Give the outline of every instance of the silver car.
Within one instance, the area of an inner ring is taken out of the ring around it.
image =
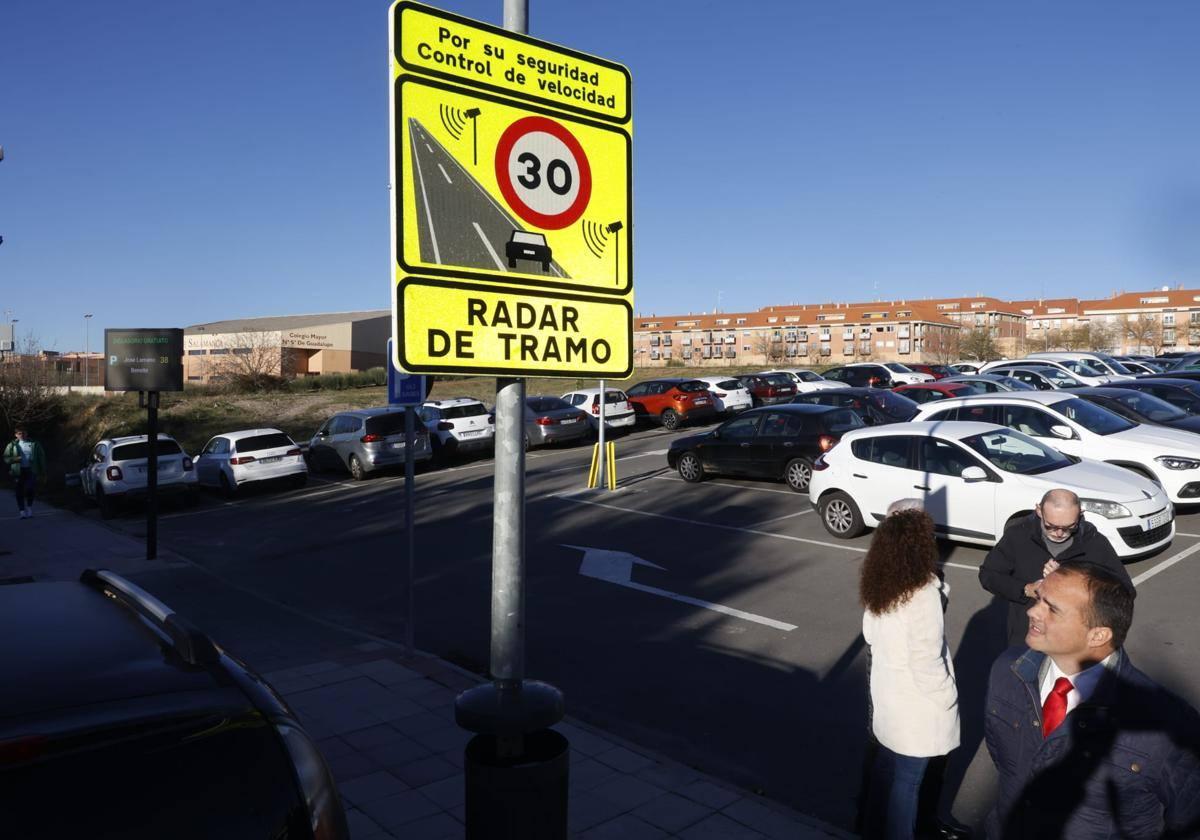
[[[587,414],[571,405],[561,398],[552,396],[532,396],[525,399],[525,448],[552,443],[568,441],[577,441],[590,434],[591,428]]]
[[[310,441],[308,453],[309,467],[316,472],[325,469],[347,469],[355,480],[361,480],[382,468],[403,465],[405,461],[405,426],[404,409],[396,407],[380,407],[342,412],[335,415],[325,422]],[[432,456],[428,432],[419,420],[415,418],[414,459],[418,462],[429,460]]]

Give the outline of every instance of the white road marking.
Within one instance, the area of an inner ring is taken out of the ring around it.
[[[433,152],[432,147],[427,143],[423,144],[425,145],[430,154],[434,153]]]
[[[705,480],[701,485],[708,486],[727,487],[737,489],[759,492],[764,492],[787,495],[797,497],[802,495],[790,490],[787,490],[739,485],[715,481]],[[667,475],[651,477],[657,480],[673,481],[684,483],[683,479]]]
[[[946,562],[941,565],[948,567],[964,569],[979,572],[979,567],[974,565],[949,562]]]
[[[432,216],[419,160],[419,155],[415,147],[415,137],[413,140],[413,157],[416,165],[418,177],[421,189],[434,256],[434,263],[441,263],[440,254],[434,229]]]
[[[811,508],[796,512],[757,522],[752,524],[752,527],[758,527],[770,523],[788,519],[807,514],[812,512]]]
[[[1200,543],[1197,543],[1175,554],[1139,575],[1132,580],[1135,587],[1162,571],[1174,565],[1200,550]]]
[[[498,256],[492,245],[477,222],[472,222],[473,226],[499,270],[506,271],[505,266]]]
[[[686,524],[751,534],[789,541],[818,545],[858,553],[866,553],[865,548],[762,531],[751,528],[720,524],[708,521],[697,520],[616,506],[581,498],[566,494],[550,494],[547,498],[557,498],[580,504],[585,504],[642,516],[667,520]]]
[[[1200,538],[1200,534],[1185,533],[1183,532],[1177,531],[1176,536],[1186,537],[1191,538]]]
[[[448,184],[452,184],[453,183],[450,178],[448,174],[444,168],[441,163],[436,164],[443,175]]]
[[[665,449],[653,450],[632,455],[625,456],[617,459],[618,462],[623,461],[650,456],[663,455],[667,454],[669,450]]]

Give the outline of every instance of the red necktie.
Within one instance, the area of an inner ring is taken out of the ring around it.
[[[1074,687],[1067,677],[1058,677],[1051,692],[1047,697],[1043,706],[1043,738],[1048,737],[1064,720],[1067,710],[1067,696]]]

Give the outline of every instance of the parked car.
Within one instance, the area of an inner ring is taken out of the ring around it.
[[[1037,390],[1033,385],[1010,376],[988,373],[990,374],[958,374],[940,381],[946,383],[961,383],[970,385],[981,392],[990,393],[1009,391]]]
[[[614,388],[605,388],[605,430],[627,429],[632,428],[636,421],[636,415],[624,392]],[[600,388],[580,389],[562,395],[562,399],[587,414],[589,427],[593,432],[598,431],[600,407]]]
[[[1016,363],[1006,363],[990,368],[986,375],[993,375],[1016,380],[1027,385],[1032,389],[1047,391],[1052,390],[1086,387],[1084,383],[1070,374],[1055,366],[1047,364],[1039,364],[1035,362],[1026,364]]]
[[[714,405],[718,413],[728,415],[736,414],[748,410],[754,406],[753,396],[751,392],[740,379],[732,377],[701,377],[699,381],[704,383],[714,401]]]
[[[626,390],[629,401],[640,419],[653,419],[669,430],[674,430],[684,423],[713,416],[716,412],[715,404],[704,382],[696,379],[665,378],[644,381]]]
[[[791,404],[756,408],[722,424],[710,432],[674,440],[668,452],[668,463],[686,481],[699,482],[708,474],[734,475],[784,480],[792,490],[806,493],[812,473],[812,463],[820,454],[832,448],[845,432],[865,426],[859,416],[848,409],[806,404]]]
[[[123,503],[145,499],[148,486],[148,435],[107,438],[100,441],[93,447],[89,461],[80,471],[81,486],[85,495],[95,501],[103,518],[108,519],[114,516]],[[181,497],[189,503],[194,498],[197,481],[192,460],[172,437],[160,433],[157,438],[157,493],[162,497]]]
[[[963,420],[992,423],[1008,427],[1041,441],[1069,455],[1100,460],[1125,468],[1163,486],[1172,502],[1185,503],[1200,500],[1200,442],[1193,433],[1172,429],[1135,424],[1116,414],[1078,397],[1071,390],[979,395],[922,406],[916,420]]]
[[[1141,376],[1156,373],[1164,372],[1165,368],[1155,363],[1141,360],[1125,359],[1121,359],[1123,365],[1136,376]]]
[[[890,389],[901,382],[893,378],[892,371],[880,364],[859,364],[832,368],[823,372],[822,376],[827,380],[841,383],[849,387],[860,388],[866,387],[873,388]]]
[[[494,416],[481,401],[469,398],[453,398],[440,400],[426,401],[418,412],[418,416],[428,431],[433,455],[444,458],[467,453],[490,450],[494,448]]]
[[[383,468],[403,465],[405,461],[405,424],[403,408],[390,406],[347,411],[336,414],[327,420],[317,431],[308,444],[308,465],[315,471],[331,469],[346,469],[355,480],[363,480]],[[432,454],[429,433],[422,429],[421,423],[416,423],[418,431],[414,439],[414,461],[421,462],[429,460]]]
[[[1086,365],[1109,377],[1110,381],[1119,381],[1133,379],[1134,375],[1132,371],[1128,370],[1121,362],[1110,355],[1099,351],[1075,352],[1067,352],[1032,352],[1026,355],[1031,359],[1043,359],[1061,362],[1074,362]]]
[[[973,361],[957,361],[948,366],[959,373],[977,373],[984,363]]]
[[[1055,368],[1073,378],[1086,386],[1098,386],[1107,384],[1111,381],[1112,377],[1082,362],[1066,359],[1060,360],[1028,358],[1014,361],[991,362],[983,366],[980,372],[991,373],[999,372],[1005,369],[1014,367],[1040,369]]]
[[[1200,434],[1200,416],[1185,411],[1146,391],[1132,388],[1103,387],[1079,389],[1073,393],[1135,423],[1154,426],[1162,426]]]
[[[190,838],[347,840],[347,822],[333,778],[313,740],[286,703],[264,679],[167,606],[121,576],[105,571],[87,570],[78,581],[15,583],[0,587],[0,669],[11,676],[0,695],[0,799],[3,803],[4,837],[16,838],[122,837],[131,840]]]
[[[1115,383],[1112,387],[1134,390],[1154,396],[1189,414],[1200,415],[1200,378],[1180,378],[1147,376],[1130,383]]]
[[[1012,522],[1031,513],[1034,504],[1050,489],[1065,488],[1078,494],[1084,514],[1108,540],[1121,558],[1141,556],[1169,545],[1175,533],[1174,510],[1161,486],[1121,468],[1068,455],[1029,436],[990,423],[952,422],[916,422],[848,432],[837,446],[816,460],[809,495],[826,530],[835,537],[851,538],[884,520],[889,502],[910,496],[921,497],[940,537],[987,546],[994,545]]]
[[[1176,369],[1192,366],[1200,363],[1200,353],[1190,352],[1175,352],[1171,353],[1164,353],[1157,357],[1157,360],[1165,365],[1165,372],[1169,372]]]
[[[288,435],[277,429],[268,428],[237,431],[216,436],[210,439],[194,460],[194,468],[199,485],[218,488],[227,495],[233,495],[241,485],[253,482],[276,481],[286,482],[295,487],[303,487],[307,481],[308,469],[300,448]]]
[[[935,381],[956,375],[960,372],[946,365],[938,364],[916,363],[905,363],[908,368],[915,372],[932,376]]]
[[[590,435],[591,427],[588,421],[589,415],[560,397],[550,396],[526,396],[525,401],[525,448],[556,443],[577,442]]]
[[[844,389],[799,395],[792,400],[794,404],[804,403],[849,408],[859,415],[866,425],[875,425],[902,422],[906,422],[916,415],[920,405],[910,399],[895,392],[871,388],[848,388]]]
[[[971,385],[963,383],[951,383],[944,381],[899,386],[893,391],[917,403],[922,404],[951,398],[986,392]]]
[[[796,385],[789,375],[781,373],[770,374],[761,373],[757,374],[740,375],[736,377],[752,395],[754,406],[771,405],[790,402],[791,398],[797,393]]]
[[[931,374],[919,373],[899,362],[886,362],[880,363],[861,362],[848,364],[848,368],[864,367],[884,367],[890,374],[895,384],[914,384],[934,381],[935,377]]]
[[[845,383],[826,379],[812,370],[801,368],[782,368],[767,372],[767,374],[784,374],[791,378],[797,389],[797,393],[803,393],[836,388],[847,387]]]

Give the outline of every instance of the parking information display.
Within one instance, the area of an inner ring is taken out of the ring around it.
[[[106,329],[104,334],[105,352],[105,389],[109,391],[183,391],[183,358],[184,330],[174,328],[160,329]]]
[[[414,3],[402,0],[391,7],[392,84],[393,292],[395,366],[409,372],[624,378],[632,373],[632,301],[631,76],[624,66]]]

